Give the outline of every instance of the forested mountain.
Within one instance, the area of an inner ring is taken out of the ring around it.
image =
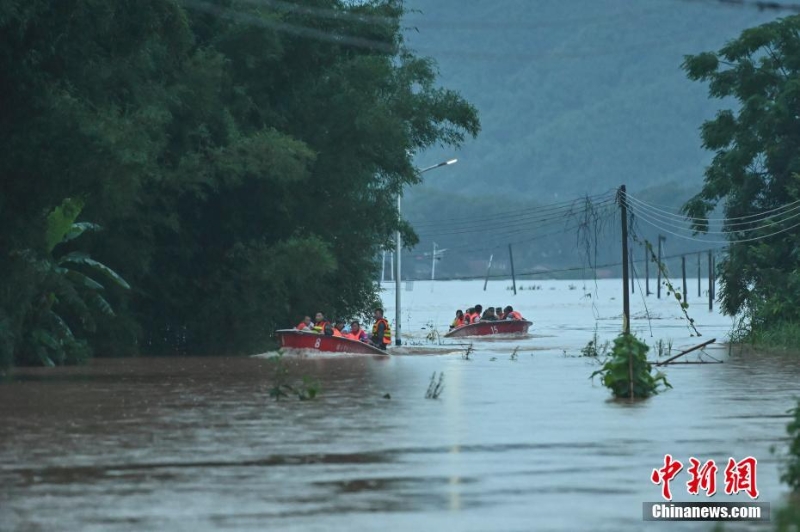
[[[482,219],[493,214],[604,192],[625,183],[632,194],[649,197],[651,201],[677,208],[699,188],[711,154],[702,148],[699,129],[704,121],[714,116],[724,102],[709,100],[706,85],[690,81],[681,67],[685,55],[718,49],[745,29],[779,17],[781,12],[761,12],[751,7],[733,6],[713,1],[653,0],[515,0],[476,2],[407,0],[406,37],[411,47],[436,59],[444,83],[459,90],[480,112],[482,131],[477,139],[468,141],[459,152],[439,148],[417,156],[420,168],[456,156],[459,164],[426,174],[424,185],[407,192],[403,209],[412,223],[426,225],[419,249],[430,252],[433,240],[444,247],[465,246],[467,241],[478,247],[521,239],[499,231],[436,236],[429,223],[469,216]],[[575,234],[539,240],[533,249],[519,250],[527,264],[549,267],[576,264]],[[440,264],[442,273],[464,273],[463,264],[474,257],[459,257],[456,264],[445,255]],[[693,242],[684,242],[679,249],[693,249]],[[537,228],[532,223],[529,236],[535,236]]]

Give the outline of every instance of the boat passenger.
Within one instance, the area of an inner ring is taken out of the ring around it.
[[[312,321],[310,316],[305,316],[302,322],[295,327],[298,330],[304,330],[306,329],[311,330],[313,327]]]
[[[317,311],[315,318],[315,323],[312,329],[313,331],[321,334],[325,333],[326,327],[330,327],[330,323],[326,320],[323,313]]]
[[[477,323],[481,320],[482,312],[483,314],[483,309],[482,305],[475,305],[474,310],[474,311],[471,322],[473,323]]]
[[[463,311],[461,310],[457,310],[456,312],[456,316],[454,320],[451,324],[450,326],[450,330],[463,326],[465,322],[465,316]]]
[[[335,322],[335,329],[339,334],[337,335],[334,333],[337,336],[343,336],[345,333],[344,329],[345,327],[345,321],[342,319],[340,319]]]
[[[369,338],[365,331],[360,328],[360,323],[357,321],[353,321],[350,326],[350,332],[344,334],[344,337],[348,338],[352,340],[359,341],[367,343],[369,342]]]
[[[391,342],[391,330],[388,322],[383,315],[383,309],[379,308],[374,311],[375,322],[372,329],[371,341],[373,345],[381,349],[385,350]]]
[[[497,319],[494,308],[492,307],[488,307],[481,318],[481,321],[496,321]]]
[[[505,319],[505,315],[503,312],[502,307],[495,307],[495,314],[498,320],[501,320]]]
[[[511,306],[506,306],[504,310],[505,315],[506,315],[505,319],[510,320],[523,321],[524,319],[520,313],[516,311],[515,312]]]
[[[472,323],[472,319],[474,312],[474,308],[470,307],[470,309],[469,307],[464,315],[464,325],[468,325]]]

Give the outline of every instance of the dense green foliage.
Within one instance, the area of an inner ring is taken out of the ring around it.
[[[785,483],[795,492],[800,492],[800,403],[798,403],[790,413],[793,418],[787,426],[787,431],[789,438],[789,443],[788,456],[781,477],[781,481]]]
[[[652,368],[646,357],[649,347],[633,335],[622,333],[614,340],[611,353],[601,368],[593,373],[591,377],[599,376],[602,384],[611,390],[612,394],[617,398],[637,398],[646,398],[658,393],[662,385],[667,388],[672,388],[664,374],[660,372],[653,373]]]
[[[761,331],[800,322],[800,235],[792,211],[772,218],[758,215],[800,200],[800,30],[800,16],[794,16],[747,30],[716,53],[708,52],[686,58],[685,69],[691,79],[707,82],[712,97],[735,101],[738,109],[720,111],[715,119],[705,122],[702,129],[703,145],[716,154],[707,169],[703,190],[684,206],[687,215],[697,218],[696,228],[700,231],[707,229],[704,219],[719,203],[723,204],[730,245],[727,255],[719,265],[723,309],[730,314],[744,313],[749,319],[752,330]]]
[[[103,226],[104,231],[85,236],[81,250],[118,271],[133,290],[112,290],[106,297],[117,314],[100,317],[84,337],[98,354],[251,352],[266,347],[273,330],[314,311],[350,315],[367,310],[376,300],[376,258],[398,225],[393,197],[404,186],[418,181],[411,157],[434,144],[457,145],[480,129],[474,108],[454,92],[437,87],[433,62],[408,53],[401,34],[402,2],[381,0],[354,5],[338,0],[317,0],[304,10],[270,8],[247,1],[179,2],[172,0],[67,0],[55,3],[42,0],[10,0],[0,5],[0,82],[0,137],[5,153],[0,162],[0,273],[4,281],[0,299],[0,348],[3,363],[31,361],[24,339],[30,328],[25,319],[40,298],[47,281],[31,263],[48,259],[48,248],[59,239],[47,233],[48,214],[66,198],[84,198],[83,218]],[[27,260],[13,258],[33,249]],[[407,242],[415,239],[404,224]]]

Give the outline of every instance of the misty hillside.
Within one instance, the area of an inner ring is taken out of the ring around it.
[[[415,226],[421,224],[419,250],[430,251],[433,242],[458,250],[462,257],[444,256],[440,264],[442,273],[475,273],[477,267],[466,268],[468,261],[487,254],[486,247],[520,239],[521,230],[510,236],[501,230],[474,233],[447,231],[437,235],[435,221],[448,222],[467,215],[481,218],[502,212],[605,192],[625,183],[631,193],[676,209],[699,189],[710,154],[702,149],[698,131],[703,121],[713,116],[723,103],[707,99],[707,86],[689,81],[680,68],[684,55],[718,49],[745,29],[776,18],[780,14],[711,1],[659,0],[505,0],[480,2],[407,0],[406,39],[413,50],[437,60],[443,86],[458,90],[479,109],[483,130],[477,139],[467,141],[461,152],[431,150],[417,157],[420,168],[456,156],[459,164],[425,174],[424,184],[405,193],[404,214]],[[575,252],[575,233],[542,238],[518,251],[523,264],[544,267],[571,265],[581,260]],[[709,247],[697,242],[680,243],[681,250]],[[417,254],[420,272],[429,267],[429,259]],[[606,238],[619,239],[613,228]],[[536,227],[532,226],[528,234],[536,236]]]
[[[750,7],[733,7],[714,2],[693,2],[678,0],[501,0],[494,2],[464,2],[460,0],[407,0],[408,8],[420,11],[408,14],[407,42],[413,49],[438,61],[442,84],[460,91],[480,112],[483,130],[478,139],[467,143],[459,154],[459,166],[429,177],[430,186],[485,194],[488,181],[496,194],[524,194],[543,201],[606,190],[624,182],[633,190],[672,181],[692,186],[701,183],[703,165],[710,159],[700,146],[698,129],[703,120],[713,116],[720,103],[707,100],[706,86],[688,81],[680,68],[684,55],[717,49],[743,29],[776,18],[776,13],[762,13]],[[449,153],[425,153],[419,158],[422,164],[448,157]]]

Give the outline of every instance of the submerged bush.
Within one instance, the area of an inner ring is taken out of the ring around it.
[[[651,364],[647,361],[646,357],[649,347],[644,343],[631,334],[622,334],[615,339],[610,357],[606,359],[601,369],[594,372],[591,377],[600,376],[601,383],[612,391],[613,395],[618,398],[632,397],[639,398],[644,398],[657,394],[662,385],[666,388],[672,388],[662,372],[653,373]]]
[[[800,402],[790,412],[792,419],[787,426],[787,432],[790,439],[787,459],[780,477],[781,481],[785,483],[796,493],[800,493]]]

